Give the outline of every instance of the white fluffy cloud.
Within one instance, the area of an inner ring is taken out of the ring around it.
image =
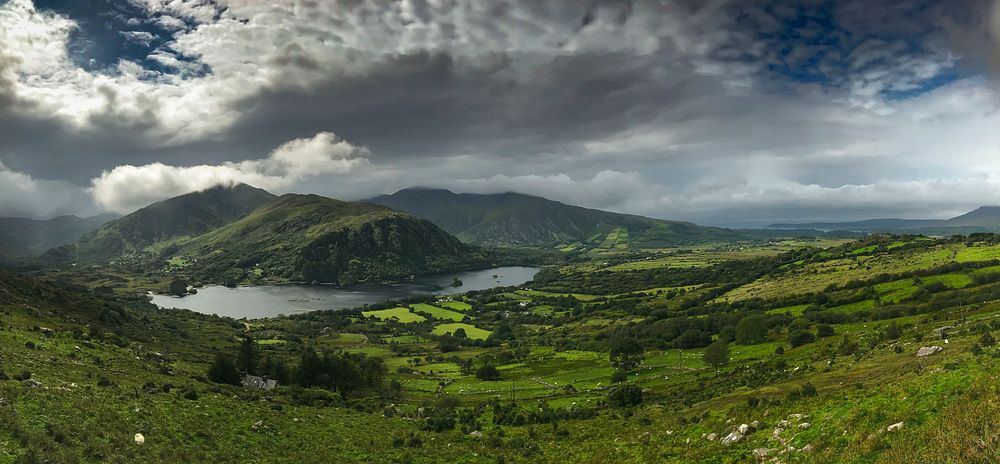
[[[140,166],[122,165],[103,173],[92,181],[90,192],[98,205],[106,210],[122,213],[127,213],[156,201],[191,192],[207,189],[214,186],[244,183],[267,189],[282,190],[308,177],[344,174],[367,162],[367,150],[338,139],[333,133],[324,132],[309,138],[303,138],[290,141],[273,150],[267,158],[215,165],[204,165],[181,167],[155,163]]]
[[[838,1],[825,18],[788,18],[813,12],[774,0],[734,1],[539,2],[528,0],[474,0],[462,2],[384,1],[125,0],[149,14],[133,23],[161,25],[155,49],[144,60],[129,56],[101,71],[84,70],[69,44],[82,26],[68,16],[37,8],[28,0],[0,2],[0,157],[35,178],[70,179],[87,184],[97,205],[123,212],[169,196],[236,180],[276,190],[308,191],[351,200],[416,185],[475,192],[520,191],[593,207],[724,224],[795,218],[856,218],[877,215],[943,215],[981,203],[995,203],[1000,141],[997,85],[982,63],[1000,55],[1000,4],[995,0],[965,0],[948,3]],[[45,120],[51,125],[30,133],[31,123],[7,124],[7,114]],[[319,136],[285,143],[263,159],[240,160],[298,136],[317,132]],[[324,177],[351,170],[368,159],[371,164],[331,183]],[[370,154],[335,138],[327,130],[373,150]],[[151,39],[146,33],[129,35],[142,43]]]

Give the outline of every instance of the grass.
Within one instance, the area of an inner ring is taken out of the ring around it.
[[[468,303],[460,301],[450,300],[446,300],[444,301],[439,301],[438,305],[446,308],[462,312],[466,312],[472,310],[472,305]]]
[[[777,308],[771,309],[766,312],[769,314],[782,314],[789,313],[795,316],[799,316],[803,314],[805,309],[812,305],[809,304],[799,304],[801,305],[796,305]]]
[[[365,317],[374,317],[382,321],[394,319],[402,323],[422,322],[427,320],[426,318],[418,314],[413,313],[407,308],[397,307],[389,309],[370,311],[366,311],[362,313]]]
[[[478,328],[470,324],[462,323],[448,323],[435,326],[432,332],[435,335],[453,334],[459,328],[464,329],[467,337],[471,339],[484,340],[493,332]]]
[[[415,312],[428,315],[438,320],[451,320],[457,322],[462,321],[466,316],[463,314],[431,305],[422,303],[418,303],[410,306]]]

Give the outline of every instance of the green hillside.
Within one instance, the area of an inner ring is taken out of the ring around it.
[[[583,242],[598,246],[606,235],[618,229],[627,230],[630,244],[634,247],[655,247],[714,241],[744,240],[770,235],[762,232],[748,232],[701,226],[687,222],[663,220],[578,207],[539,197],[515,193],[491,194],[456,194],[446,190],[412,188],[374,198],[370,201],[408,212],[431,221],[466,242],[490,246],[540,246],[568,242]]]
[[[573,264],[552,267],[524,289],[500,288],[444,297],[429,296],[353,309],[247,321],[151,307],[143,295],[48,282],[0,270],[0,462],[99,463],[262,462],[560,463],[817,462],[996,462],[998,399],[1000,308],[1000,236],[940,240],[912,237],[876,237],[860,242],[817,242],[774,254],[746,247],[732,252],[730,260],[691,265],[683,255],[661,257],[687,263],[593,272]],[[257,213],[283,220],[253,220],[260,224],[290,224],[289,217],[312,217],[313,204],[334,201],[287,195],[275,203],[295,203],[294,214],[261,208]],[[404,215],[354,203],[322,207],[360,217]],[[269,392],[238,385],[239,370],[279,381]],[[463,322],[416,314],[461,301]],[[358,222],[325,217],[327,223],[354,227]]]
[[[243,217],[258,207],[274,198],[269,192],[243,184],[231,186],[221,186],[160,201],[116,220],[109,222],[81,239],[71,251],[71,257],[86,262],[101,262],[144,252],[149,246],[174,239],[199,235]],[[57,251],[51,254],[57,256]]]
[[[245,217],[192,239],[177,243],[176,252],[171,253],[193,263],[191,272],[210,281],[218,281],[218,276],[234,272],[258,272],[285,280],[330,282],[345,285],[363,281],[374,281],[466,267],[484,263],[487,257],[479,250],[464,244],[429,222],[382,206],[369,203],[346,202],[313,195],[287,194],[267,203]]]

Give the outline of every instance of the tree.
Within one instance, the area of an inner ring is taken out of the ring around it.
[[[765,322],[766,316],[762,315],[750,315],[743,318],[737,323],[736,330],[736,342],[743,345],[749,345],[761,343],[765,341],[767,337],[768,328]]]
[[[463,282],[459,279],[456,277],[457,278],[453,278],[453,280],[451,284],[452,287],[461,287],[463,284]]]
[[[258,373],[258,369],[260,357],[258,343],[249,336],[245,336],[237,353],[236,366],[239,370],[250,374],[254,374]]]
[[[456,338],[463,339],[464,339],[468,338],[465,329],[460,327],[460,328],[455,329],[452,335]]]
[[[628,371],[636,368],[644,361],[644,350],[641,344],[633,338],[620,338],[613,340],[610,344],[610,351],[609,358],[612,366],[620,370]]]
[[[187,281],[183,279],[174,279],[169,285],[169,293],[173,295],[179,296],[183,296],[188,293],[187,289],[188,285]]]
[[[996,345],[996,341],[989,331],[985,331],[978,343],[984,347],[988,347]]]
[[[642,389],[638,386],[634,384],[624,384],[616,387],[611,390],[608,396],[608,402],[611,406],[623,408],[627,407],[636,406],[642,403],[643,398]]]
[[[717,369],[729,363],[729,352],[728,345],[725,341],[720,339],[708,346],[703,354],[703,359],[705,363]]]
[[[479,380],[490,381],[496,381],[501,379],[501,374],[497,368],[490,364],[486,364],[481,367],[477,370],[475,375]]]
[[[789,335],[789,341],[790,345],[794,348],[815,341],[815,335],[811,332],[807,330],[801,329],[792,331]]]
[[[817,333],[819,337],[826,337],[830,336],[835,335],[835,331],[832,325],[826,324],[817,324]]]
[[[208,372],[208,376],[211,381],[224,384],[241,385],[241,375],[231,357],[219,352],[216,356]]]

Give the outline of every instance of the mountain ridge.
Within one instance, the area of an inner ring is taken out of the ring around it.
[[[629,214],[612,212],[572,205],[541,197],[513,192],[490,194],[456,193],[443,189],[417,187],[400,190],[395,193],[373,197],[370,201],[405,211],[431,221],[466,242],[489,246],[531,246],[550,245],[562,242],[593,241],[597,234],[605,235],[618,228],[627,229],[631,242],[652,246],[671,245],[715,239],[722,240],[738,239],[744,234],[728,229],[704,226],[688,222],[664,220]]]
[[[835,222],[779,223],[770,224],[766,228],[773,229],[807,229],[830,230],[853,230],[867,232],[895,232],[937,234],[964,234],[980,232],[1000,232],[1000,206],[985,205],[963,214],[947,219],[914,219],[880,218],[857,221]]]

